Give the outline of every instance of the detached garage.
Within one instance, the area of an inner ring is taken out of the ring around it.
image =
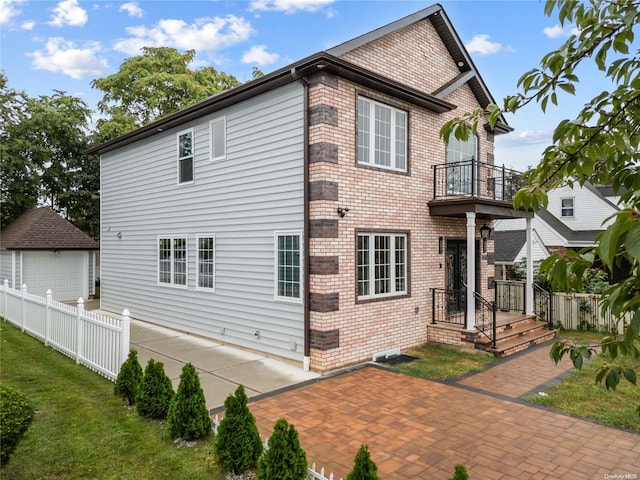
[[[29,293],[44,296],[49,288],[53,293],[53,298],[59,301],[74,301],[81,297],[86,299],[95,293],[95,252],[99,248],[96,242],[68,221],[48,207],[43,207],[28,211],[5,228],[0,233],[0,281],[8,280],[11,287],[17,289],[26,283]]]

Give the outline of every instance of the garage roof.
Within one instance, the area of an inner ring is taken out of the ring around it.
[[[0,249],[7,250],[99,250],[98,243],[54,211],[49,207],[40,207],[26,212],[15,220],[0,232]]]

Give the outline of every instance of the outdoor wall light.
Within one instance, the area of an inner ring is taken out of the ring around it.
[[[339,207],[337,210],[338,215],[342,218],[345,217],[346,213],[350,211],[350,209],[348,208]]]
[[[485,224],[480,228],[480,234],[482,241],[482,249],[483,253],[487,253],[487,241],[490,237],[491,233],[491,228]]]
[[[118,239],[121,239],[122,238],[122,234],[121,232],[117,232],[116,236],[117,236]]]
[[[444,239],[441,235],[439,238],[438,236],[438,253],[441,254],[443,253],[444,247]]]

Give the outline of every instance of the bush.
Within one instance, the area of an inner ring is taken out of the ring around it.
[[[293,425],[289,425],[285,419],[281,418],[275,424],[273,433],[268,442],[268,448],[259,459],[256,480],[302,480],[306,479],[308,474],[306,456],[299,443],[298,434]]]
[[[170,403],[174,395],[174,392],[171,381],[164,372],[164,367],[163,363],[154,361],[154,359],[150,359],[145,369],[136,400],[137,409],[139,414],[145,417],[156,419],[162,419],[166,418]]]
[[[114,394],[125,398],[130,406],[135,405],[136,397],[143,375],[143,371],[137,357],[137,352],[135,349],[131,349],[127,359],[122,365],[117,377],[114,389]]]
[[[371,459],[367,445],[361,445],[355,457],[353,470],[348,474],[345,480],[380,480],[377,474],[377,466]]]
[[[198,374],[195,368],[191,363],[187,363],[182,370],[179,387],[169,406],[167,424],[169,435],[173,438],[181,438],[185,440],[195,440],[206,436],[211,432],[212,426],[211,418],[208,411],[203,390],[201,386]]]
[[[468,474],[466,469],[463,465],[459,464],[457,464],[456,466],[455,464],[454,476],[450,479],[448,480],[467,480],[469,479]]]
[[[28,428],[34,416],[34,411],[27,398],[21,393],[7,386],[0,385],[0,468],[5,466],[9,461],[11,455],[18,445],[22,437]]]
[[[223,469],[238,474],[242,473],[256,466],[259,458],[263,451],[263,447],[254,417],[247,406],[247,398],[243,386],[239,385],[234,395],[229,395],[224,401],[225,415],[220,423],[214,443],[214,452]]]

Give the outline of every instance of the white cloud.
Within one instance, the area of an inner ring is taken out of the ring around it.
[[[129,3],[122,4],[119,9],[119,11],[125,11],[129,16],[134,17],[142,17],[143,15],[143,11],[136,2],[127,2]]]
[[[54,26],[60,27],[65,26],[82,26],[87,22],[88,18],[87,11],[78,6],[78,0],[63,0],[53,9],[54,15],[52,15],[51,20],[48,24]]]
[[[76,79],[81,79],[87,76],[100,76],[109,70],[109,66],[104,58],[99,57],[98,53],[101,49],[101,45],[97,42],[89,42],[82,48],[77,48],[73,42],[64,40],[62,37],[53,37],[48,39],[44,52],[39,50],[27,55],[33,58],[32,64],[35,69],[41,70],[45,70],[56,73],[62,73]]]
[[[549,129],[543,129],[541,130],[524,130],[515,134],[496,137],[496,143],[500,143],[504,145],[524,146],[525,145],[538,145],[543,144],[550,145],[552,142],[553,130]]]
[[[21,13],[20,9],[17,7],[21,4],[26,0],[0,0],[0,25],[8,24],[13,17]]]
[[[29,31],[33,29],[35,25],[35,22],[33,21],[25,21],[20,25],[20,29]]]
[[[233,15],[228,15],[222,18],[218,17],[197,19],[192,25],[181,20],[169,19],[161,20],[154,27],[136,26],[125,29],[132,37],[118,40],[114,46],[115,50],[131,55],[139,55],[141,47],[173,47],[180,50],[194,49],[198,52],[213,51],[247,40],[253,32],[251,25],[247,20]]]
[[[547,37],[551,38],[568,37],[572,35],[575,35],[579,34],[579,30],[574,26],[570,25],[562,26],[559,24],[557,24],[552,27],[548,27],[544,28],[543,32]]]
[[[335,0],[253,0],[250,5],[250,10],[255,11],[281,11],[287,14],[292,14],[297,11],[316,12],[328,5],[334,3]],[[334,15],[332,13],[329,18]]]
[[[267,52],[267,47],[264,45],[254,45],[249,51],[245,52],[241,60],[244,63],[249,64],[266,65],[275,63],[280,58],[278,54],[272,53]]]
[[[486,34],[476,34],[465,46],[469,53],[478,53],[481,55],[488,55],[497,53],[501,51],[505,50],[502,44],[489,41],[490,36]]]

